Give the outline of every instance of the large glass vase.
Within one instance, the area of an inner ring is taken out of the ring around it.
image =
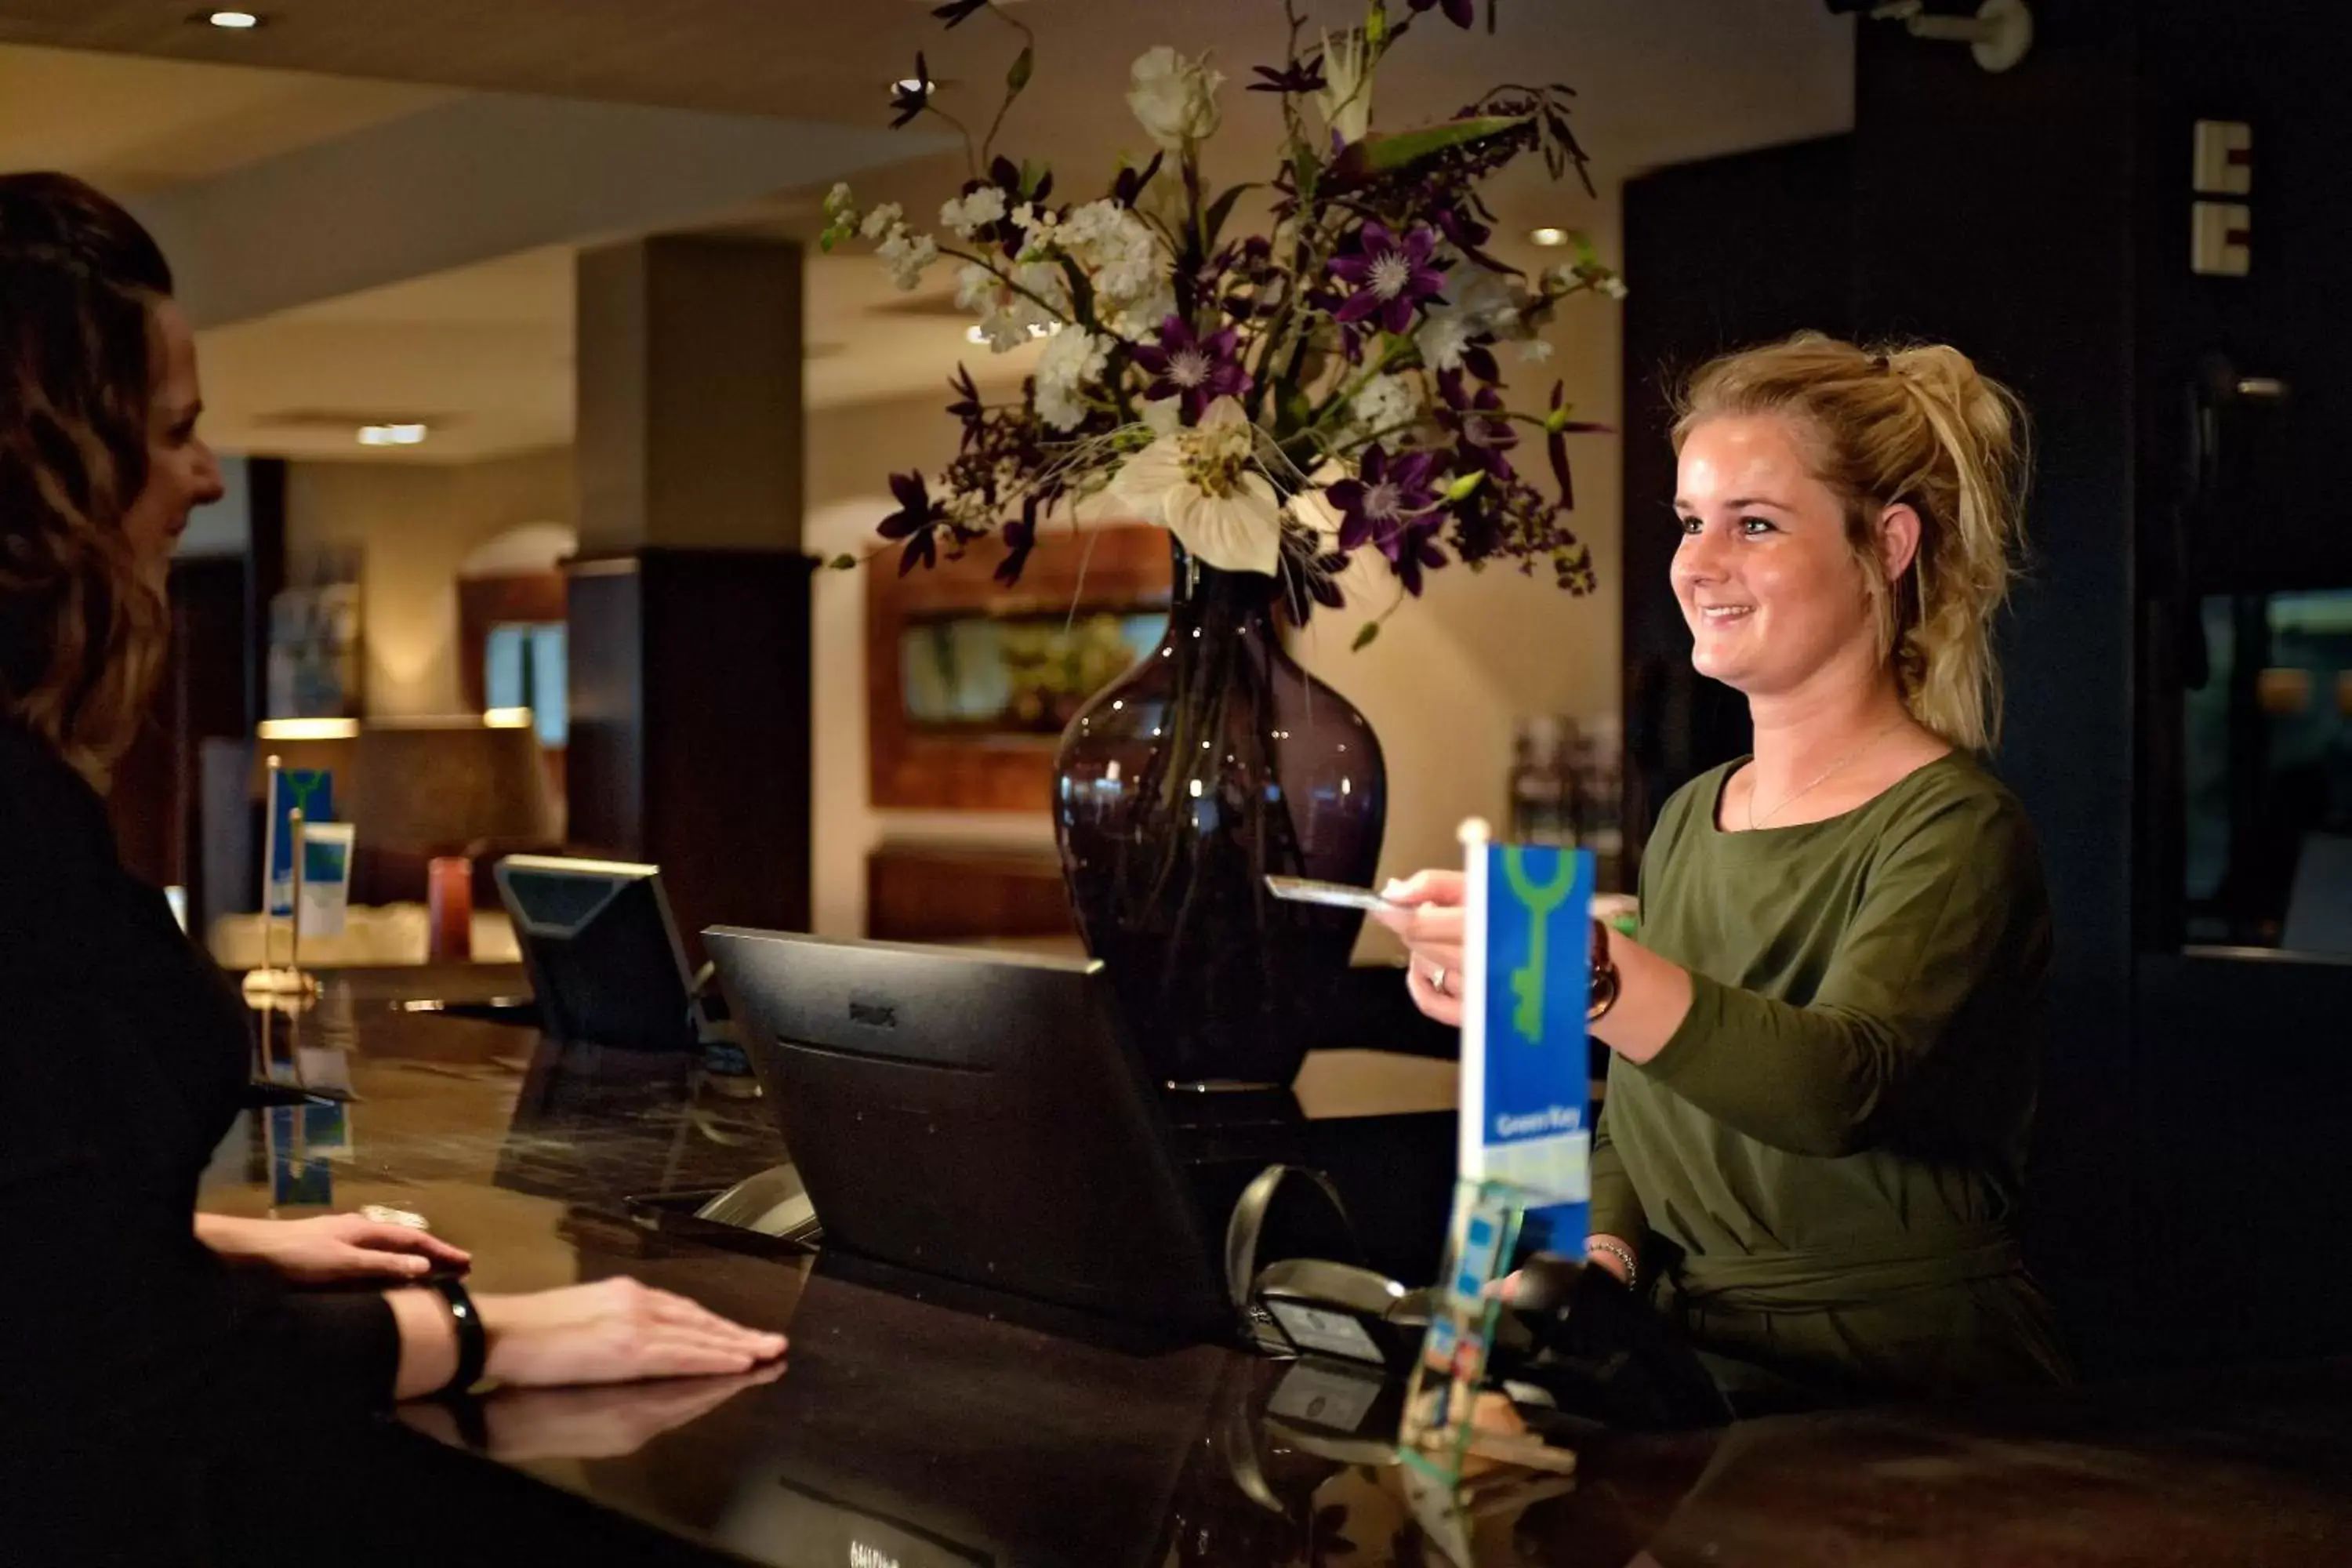
[[[1088,950],[1104,963],[1150,1068],[1168,1081],[1288,1084],[1347,969],[1362,918],[1351,911],[1276,900],[1265,889],[1269,873],[1364,885],[1374,876],[1385,816],[1385,771],[1380,745],[1367,721],[1337,692],[1299,668],[1280,641],[1274,578],[1203,567],[1177,547],[1169,628],[1158,648],[1088,703],[1066,730],[1055,757],[1054,809],[1064,872]]]

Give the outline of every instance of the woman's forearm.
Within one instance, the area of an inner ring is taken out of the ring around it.
[[[1591,1034],[1620,1056],[1637,1063],[1645,1063],[1656,1056],[1682,1026],[1693,1005],[1694,989],[1689,973],[1612,929],[1608,933],[1610,958],[1618,973],[1618,996],[1606,1014],[1591,1027]]]
[[[254,1225],[264,1222],[197,1212],[194,1217],[194,1228],[196,1238],[213,1251],[226,1255],[237,1255],[250,1250],[244,1243]]]

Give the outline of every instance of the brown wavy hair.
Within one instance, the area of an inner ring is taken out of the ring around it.
[[[2002,693],[1993,643],[1993,620],[2006,599],[2022,543],[2025,489],[2031,464],[2028,418],[2018,397],[1949,345],[1902,343],[1864,346],[1811,332],[1727,355],[1701,368],[1679,399],[1673,442],[1677,452],[1695,426],[1720,415],[1779,415],[1797,422],[1815,474],[1845,502],[1848,542],[1874,610],[1880,658],[1892,666],[1905,706],[1918,722],[1958,748],[1984,752],[1999,740]],[[1881,567],[1875,522],[1885,507],[1906,503],[1918,514],[1922,531],[1911,567],[1891,584]]]
[[[122,524],[146,481],[150,408],[158,372],[153,306],[173,291],[170,268],[153,237],[119,205],[81,181],[58,174],[0,174],[0,713],[37,735],[100,790],[142,720],[169,646],[169,614],[161,585],[143,575]]]

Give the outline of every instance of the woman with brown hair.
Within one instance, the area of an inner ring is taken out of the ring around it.
[[[1677,421],[1679,543],[1671,582],[1694,638],[1694,668],[1748,697],[1756,752],[1693,781],[1663,807],[1642,864],[1640,938],[1602,931],[1594,997],[1612,1001],[1591,1029],[1617,1057],[1593,1150],[1591,1261],[1632,1286],[1651,1287],[1734,1392],[1763,1399],[1938,1394],[2067,1377],[2049,1309],[2021,1265],[2016,1237],[2043,1031],[2052,930],[2038,848],[2020,803],[1974,759],[1997,738],[2000,691],[1991,636],[2021,533],[2025,433],[2016,399],[1946,345],[1867,349],[1811,334],[1719,359],[1693,379]],[[1423,1012],[1459,1021],[1460,876],[1427,871],[1390,892],[1412,910],[1383,917],[1410,946],[1409,986]]]
[[[197,1176],[237,1113],[248,1059],[247,1009],[178,929],[160,892],[128,875],[117,856],[100,797],[146,707],[165,650],[167,561],[193,508],[220,496],[218,468],[200,437],[194,342],[161,251],[136,221],[93,188],[61,174],[0,175],[0,1223],[13,1277],[0,1318],[0,1400],[13,1498],[0,1507],[0,1534],[74,1500],[30,1493],[26,1477],[89,1462],[121,1466],[111,1520],[65,1519],[64,1528],[128,1528],[121,1513],[184,1500],[208,1433],[230,1417],[285,1432],[304,1415],[365,1411],[488,1375],[511,1384],[547,1384],[745,1371],[782,1353],[782,1337],[737,1326],[683,1299],[618,1279],[529,1296],[469,1298],[455,1281],[399,1284],[466,1255],[417,1232],[343,1216],[311,1222],[226,1221],[194,1215]],[[316,1295],[288,1285],[373,1279],[391,1288]],[[166,1539],[184,1522],[152,1521]]]

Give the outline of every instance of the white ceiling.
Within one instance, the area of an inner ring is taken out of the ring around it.
[[[261,6],[270,25],[243,36],[187,24],[188,6],[165,0],[0,0],[0,167],[65,166],[128,195],[167,192],[306,151],[315,157],[463,109],[467,92],[528,93],[873,128],[886,122],[885,89],[925,48],[947,103],[984,122],[1014,42],[985,16],[943,34],[921,0],[287,0]],[[608,226],[486,261],[237,321],[202,336],[212,435],[226,449],[357,457],[346,416],[437,416],[445,429],[409,458],[453,460],[568,442],[571,430],[572,254],[575,245],[621,237]],[[1504,26],[1496,38],[1436,27],[1381,83],[1382,115],[1396,123],[1444,113],[1500,80],[1567,80],[1579,89],[1579,127],[1604,184],[1665,163],[1837,131],[1851,123],[1852,23],[1804,0],[1503,0]],[[1216,145],[1243,153],[1270,144],[1273,100],[1239,91],[1248,66],[1280,55],[1278,0],[1024,0],[1018,14],[1041,32],[1036,81],[1006,131],[1008,149],[1053,161],[1074,193],[1106,180],[1118,151],[1141,142],[1121,100],[1129,60],[1156,41],[1217,50],[1231,128]],[[951,316],[908,311],[868,258],[810,257],[808,401],[818,407],[940,387],[960,358],[992,377],[1018,376],[1030,355],[998,360],[968,345]],[[753,184],[702,216],[663,224],[806,237],[818,187],[761,191]],[[1613,204],[1596,210],[1578,188],[1521,179],[1496,196],[1508,226],[1554,222],[1613,229]],[[959,155],[921,157],[856,177],[859,193],[927,214],[961,175]],[[1360,13],[1359,0],[1320,0],[1307,8],[1330,26]],[[1244,155],[1211,170],[1225,179],[1255,174]],[[314,428],[281,423],[304,415],[331,418]]]

